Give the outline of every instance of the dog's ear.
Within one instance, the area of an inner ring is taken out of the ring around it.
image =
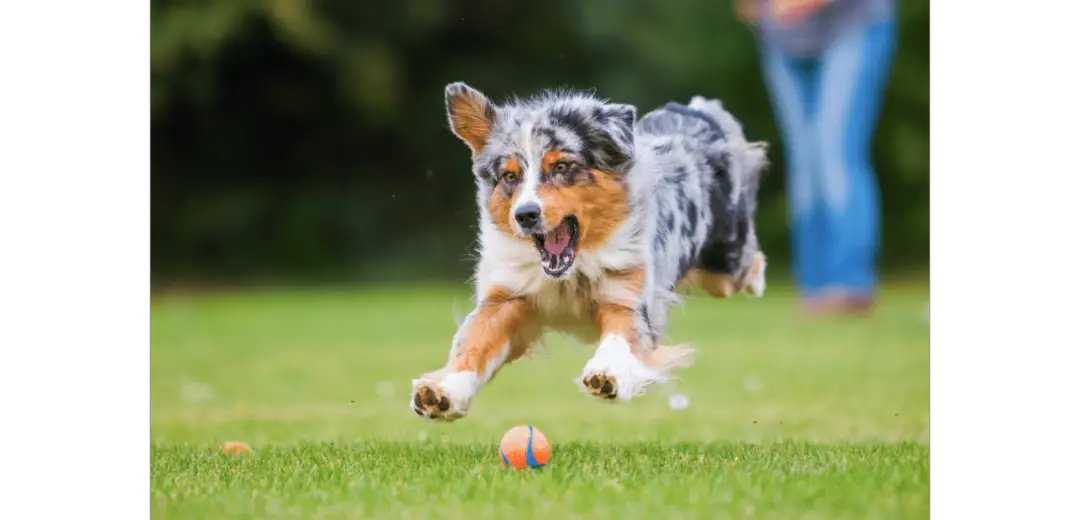
[[[447,112],[452,131],[469,146],[474,155],[478,154],[485,146],[494,126],[496,114],[495,106],[479,91],[462,82],[455,82],[446,86],[445,93],[445,100]]]
[[[634,127],[636,119],[636,106],[624,104],[607,104],[597,114],[592,124],[596,131],[590,133],[589,144],[599,165],[609,171],[622,172],[628,170],[634,159]]]

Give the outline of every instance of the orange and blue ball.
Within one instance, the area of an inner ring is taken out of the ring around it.
[[[508,466],[518,470],[527,468],[536,469],[543,467],[548,463],[551,451],[550,445],[542,432],[531,425],[520,425],[512,428],[503,436],[499,446],[500,459],[503,467]]]

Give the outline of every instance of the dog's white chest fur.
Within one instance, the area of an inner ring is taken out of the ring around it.
[[[625,285],[614,280],[609,274],[640,264],[647,249],[632,238],[629,225],[618,231],[603,249],[596,251],[581,251],[575,261],[571,271],[559,278],[552,278],[543,272],[535,245],[507,236],[490,224],[481,224],[481,260],[478,266],[476,280],[477,297],[481,298],[495,287],[504,288],[529,300],[536,314],[535,318],[543,321],[543,327],[573,335],[586,342],[593,342],[600,339],[593,315],[596,303],[606,301],[638,301],[643,295],[628,291]]]

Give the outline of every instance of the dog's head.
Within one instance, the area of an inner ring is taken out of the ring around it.
[[[482,212],[501,232],[536,245],[538,261],[548,276],[558,278],[571,271],[578,251],[594,251],[604,244],[629,215],[629,194],[625,177],[634,163],[634,124],[637,110],[632,106],[608,103],[588,95],[575,93],[546,93],[532,99],[496,105],[478,91],[461,82],[446,86],[445,98],[451,129],[471,150]]]

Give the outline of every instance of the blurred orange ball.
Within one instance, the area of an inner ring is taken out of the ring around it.
[[[223,452],[229,454],[237,454],[244,453],[253,451],[249,446],[242,442],[226,442],[222,449]]]
[[[509,466],[515,469],[535,469],[543,467],[549,462],[551,447],[543,433],[538,429],[530,425],[520,425],[512,428],[503,436],[499,446],[500,459],[503,466]]]

